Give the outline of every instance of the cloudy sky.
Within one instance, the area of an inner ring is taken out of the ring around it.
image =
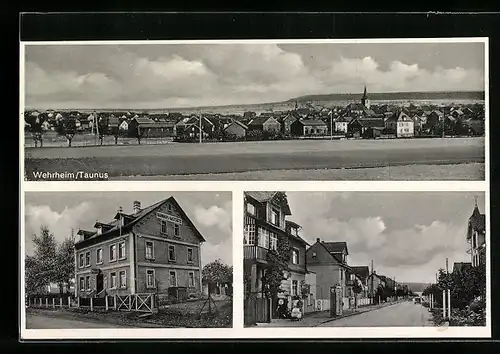
[[[425,91],[468,91],[484,89],[484,44],[480,43],[332,44],[229,44],[64,45],[27,45],[25,51],[25,103],[27,108],[49,109],[86,108],[127,108],[148,109],[276,102],[308,94],[331,93],[361,93],[365,84],[370,92]]]
[[[139,200],[143,208],[173,195],[189,217],[207,241],[202,247],[202,263],[205,264],[219,258],[226,264],[232,265],[232,220],[231,193],[225,192],[131,192],[124,193],[118,192],[53,192],[49,193],[41,192],[26,193],[25,208],[25,242],[27,254],[32,254],[33,250],[32,234],[39,234],[41,225],[47,225],[58,241],[64,240],[71,232],[71,228],[75,228],[75,235],[79,228],[91,230],[96,220],[104,221],[104,222],[112,220],[119,206],[123,207],[124,212],[132,212],[133,200]]]
[[[319,238],[324,241],[347,241],[349,254],[348,259],[349,265],[370,265],[372,259],[377,273],[392,277],[401,282],[433,282],[438,268],[445,268],[447,256],[451,270],[454,262],[471,261],[467,252],[466,232],[468,219],[472,213],[476,195],[480,211],[484,213],[484,193],[458,192],[391,192],[322,192],[318,193],[304,192],[287,192],[292,214],[290,219],[302,225],[302,236],[312,245]]]

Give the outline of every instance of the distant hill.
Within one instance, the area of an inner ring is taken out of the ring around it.
[[[376,93],[368,93],[368,98],[371,100],[428,100],[455,99],[465,100],[469,99],[480,100],[484,100],[485,96],[484,91],[461,91],[459,92],[398,92]],[[339,101],[360,100],[362,97],[362,93],[335,93],[333,94],[307,95],[291,99],[288,102],[296,101],[300,102],[309,101]]]
[[[408,285],[409,289],[410,289],[414,292],[423,292],[424,289],[431,284],[425,283],[405,283],[403,284]]]

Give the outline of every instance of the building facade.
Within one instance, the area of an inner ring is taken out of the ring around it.
[[[280,242],[289,242],[290,250],[288,265],[289,271],[285,273],[280,287],[281,291],[276,296],[286,298],[290,307],[295,297],[307,298],[310,294],[302,294],[302,285],[305,281],[307,272],[306,263],[306,243],[299,235],[300,226],[285,219],[291,212],[284,192],[257,192],[245,192],[244,239],[244,262],[245,284],[245,297],[266,297],[262,280],[265,273],[274,266],[267,254],[272,251],[279,251]],[[273,309],[275,306],[278,299],[273,299]]]
[[[82,297],[98,297],[106,295],[124,295],[140,293],[182,294],[186,297],[190,294],[198,294],[202,291],[201,274],[201,245],[205,241],[203,237],[175,199],[171,197],[142,209],[140,202],[134,201],[132,213],[124,213],[120,208],[111,222],[95,222],[95,231],[79,230],[80,240],[75,245],[75,295]]]

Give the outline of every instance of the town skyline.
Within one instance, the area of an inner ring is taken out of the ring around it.
[[[274,43],[250,44],[243,42],[239,44],[179,44],[49,45],[27,45],[25,49],[25,88],[26,106],[63,109],[97,107],[110,109],[126,105],[140,109],[153,109],[163,107],[176,107],[180,108],[272,103],[281,102],[305,95],[336,93],[358,93],[366,84],[371,92],[425,92],[448,91],[484,91],[484,42],[446,43],[316,43],[278,44]],[[459,55],[467,51],[467,56]]]
[[[230,192],[129,192],[125,193],[119,192],[88,192],[84,194],[76,192],[38,192],[36,193],[27,193],[25,199],[25,253],[30,256],[33,252],[33,245],[32,234],[40,234],[40,226],[47,226],[58,242],[62,242],[65,238],[70,236],[73,227],[76,242],[78,229],[93,230],[93,226],[96,221],[106,222],[112,220],[120,205],[125,213],[132,212],[133,201],[138,200],[143,208],[172,196],[174,197],[207,241],[202,246],[202,256],[201,260],[203,265],[220,258],[225,264],[232,265],[232,201]]]
[[[473,193],[469,192],[341,192],[286,192],[292,213],[289,219],[302,225],[301,236],[312,246],[318,237],[324,242],[345,241],[349,251],[348,262],[349,266],[369,266],[371,271],[371,261],[374,261],[374,270],[379,274],[394,278],[400,283],[434,283],[437,270],[446,267],[446,258],[449,258],[449,270],[452,270],[454,262],[470,262],[470,256],[466,252],[469,246],[466,241],[467,222],[474,208],[476,196],[480,212],[485,212],[484,192]]]

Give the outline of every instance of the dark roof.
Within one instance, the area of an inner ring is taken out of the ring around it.
[[[258,202],[263,203],[268,202],[275,198],[276,196],[281,195],[285,197],[285,202],[282,206],[286,215],[291,215],[291,212],[288,203],[285,192],[271,191],[246,191],[245,194]]]
[[[137,117],[133,119],[136,120],[137,123],[141,125],[145,123],[153,123],[155,122],[151,119],[146,117]]]
[[[369,267],[367,266],[353,266],[351,267],[354,273],[356,274],[360,277],[364,279],[368,278],[369,274]]]
[[[115,236],[120,232],[128,232],[136,223],[165,203],[170,202],[175,205],[176,208],[192,229],[201,242],[205,242],[206,241],[179,204],[173,196],[160,201],[145,208],[139,210],[137,213],[132,215],[128,214],[123,214],[132,218],[129,222],[122,226],[120,231],[118,220],[114,220],[108,223],[104,223],[96,222],[95,226],[105,226],[109,227],[108,229],[103,231],[100,235],[95,234],[91,237],[82,241],[75,243],[75,248],[78,249],[87,245],[90,240],[104,240],[107,236],[111,237]],[[86,230],[79,230],[77,234],[84,234]]]
[[[332,258],[336,260],[338,264],[347,269],[351,269],[348,265],[336,256],[336,255],[332,253],[324,242],[318,240],[315,242],[325,248],[325,250],[329,253]],[[307,252],[312,248],[310,248],[305,251]]]
[[[322,241],[322,243],[328,251],[330,253],[339,253],[343,251],[344,249],[346,250],[346,254],[348,254],[347,243],[343,241],[339,242],[326,242]]]
[[[485,230],[485,214],[481,214],[477,205],[476,205],[474,209],[472,214],[469,219],[469,225],[475,230],[479,232],[481,232]]]
[[[356,118],[351,121],[351,123],[354,123],[356,121],[360,123],[363,127],[385,127],[385,123],[383,119],[381,118]]]
[[[150,123],[143,123],[139,125],[143,128],[171,128],[175,126],[175,123],[163,122],[152,122]]]
[[[315,126],[326,126],[326,123],[321,120],[311,119],[308,119],[304,120],[298,121],[304,125]]]
[[[226,128],[227,129],[230,125],[235,124],[239,125],[240,126],[244,129],[245,129],[245,130],[249,128],[244,124],[241,122],[237,120],[233,120]]]
[[[276,119],[271,116],[263,117],[258,117],[253,119],[249,124],[249,125],[258,126],[262,125],[270,119]]]

